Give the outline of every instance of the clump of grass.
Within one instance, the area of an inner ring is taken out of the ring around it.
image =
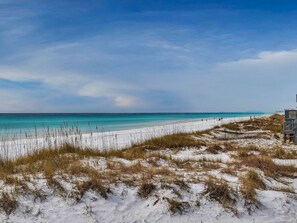
[[[258,208],[260,204],[258,200],[257,201],[257,196],[256,189],[264,189],[267,187],[266,186],[263,181],[258,174],[258,173],[253,170],[249,170],[245,175],[240,178],[240,181],[241,185],[240,190],[245,200],[245,206],[250,214],[254,206]]]
[[[146,158],[146,151],[145,153],[146,147],[143,145],[135,145],[133,146],[125,149],[119,150],[105,150],[100,152],[100,156],[102,157],[109,158],[115,157],[129,160],[142,159]]]
[[[255,146],[250,145],[248,146],[236,146],[232,145],[230,146],[231,145],[227,146],[225,150],[227,151],[231,151],[235,153],[231,155],[236,158],[241,158],[239,159],[244,158],[250,156],[250,154],[253,154],[253,152],[257,152],[260,150]]]
[[[276,147],[272,149],[271,150],[272,156],[273,158],[284,159],[295,159],[297,156],[296,151],[290,152],[291,151],[287,151],[281,147]]]
[[[151,171],[150,178],[152,179],[153,175],[155,177],[159,177],[157,176],[164,178],[162,179],[166,179],[168,177],[170,179],[175,179],[176,177],[176,173],[173,171],[169,169],[171,168],[165,167],[161,167],[159,168],[152,168]]]
[[[223,151],[224,150],[221,146],[217,145],[215,145],[210,147],[209,147],[205,150],[208,152],[212,154],[218,154],[218,153]]]
[[[222,173],[234,176],[238,175],[237,174],[236,169],[235,168],[230,166],[229,164],[228,166],[222,169],[221,172]]]
[[[252,156],[242,157],[241,160],[241,164],[250,167],[257,168],[264,172],[267,175],[273,177],[275,177],[275,175],[277,171],[277,167],[274,163],[270,157],[266,156],[260,156],[250,155]]]
[[[108,197],[108,193],[112,193],[110,189],[105,187],[101,182],[100,179],[94,178],[91,179],[82,183],[77,183],[76,187],[76,191],[72,193],[71,197],[75,199],[78,203],[81,200],[87,191],[92,190],[96,192],[101,195],[104,199],[107,199]]]
[[[205,143],[201,142],[193,137],[189,134],[183,133],[177,133],[179,134],[166,135],[162,137],[153,138],[148,140],[141,144],[135,146],[144,146],[142,147],[148,150],[158,150],[170,148],[171,149],[176,149],[186,147],[199,147]]]
[[[287,193],[295,193],[295,190],[293,188],[289,187],[273,187],[272,189],[276,191]]]
[[[277,173],[280,175],[284,177],[295,178],[297,177],[297,167],[296,167],[293,165],[276,165],[277,169]]]
[[[30,190],[31,196],[32,194],[35,202],[38,198],[40,201],[41,202],[42,202],[46,200],[47,196],[41,189],[37,189],[37,188],[33,190]]]
[[[187,211],[187,210],[190,206],[188,202],[183,202],[175,200],[176,199],[165,198],[165,200],[166,200],[168,204],[168,208],[171,213],[174,214],[179,213],[180,215]]]
[[[244,123],[244,130],[249,131],[253,131],[258,130],[258,127],[253,125],[254,124],[250,124]]]
[[[239,127],[238,123],[228,123],[230,124],[225,124],[220,127],[224,128],[234,131],[239,131],[240,129],[240,125]]]
[[[200,167],[202,171],[207,171],[221,168],[220,161],[221,163],[221,160],[217,160],[205,161],[203,159],[201,164],[200,162]]]
[[[174,184],[180,187],[180,189],[187,191],[189,191],[190,187],[185,181],[180,179],[181,180],[178,180],[174,181]]]
[[[237,213],[236,206],[235,208],[236,203],[235,194],[231,187],[230,187],[226,181],[220,180],[217,179],[212,177],[208,177],[208,178],[205,182],[205,189],[204,194],[208,196],[211,200],[214,200],[218,202],[225,208],[230,210],[234,213]]]
[[[207,130],[197,131],[192,134],[195,136],[202,136],[208,134],[210,134],[213,129],[209,129]]]
[[[171,163],[175,166],[181,169],[185,169],[192,170],[194,169],[194,164],[195,166],[196,161],[189,160],[185,160],[175,159],[171,158],[173,159],[170,159]]]
[[[237,157],[242,158],[248,157],[249,155],[249,153],[248,152],[243,150],[239,150],[237,153]]]
[[[51,176],[52,177],[48,177],[47,180],[47,185],[55,190],[53,191],[56,192],[61,195],[64,196],[66,193],[66,191],[59,181],[55,179],[55,178]]]
[[[241,122],[245,127],[245,129],[250,130],[256,130],[260,129],[264,130],[268,130],[275,134],[283,132],[282,131],[282,125],[284,121],[284,117],[285,116],[276,114],[269,117],[263,118],[258,118],[242,122]]]
[[[270,177],[275,178],[279,177],[279,176],[295,178],[296,177],[297,169],[294,165],[276,165],[271,158],[272,157],[260,155],[259,156],[253,155],[251,155],[247,157],[242,157],[241,160],[240,164],[249,167],[255,168],[260,170],[264,172],[264,174]]]
[[[147,198],[156,190],[156,186],[154,184],[150,183],[145,183],[141,184],[141,185],[138,190],[138,196],[142,198]]]
[[[19,178],[18,180],[15,176],[6,174],[2,174],[1,178],[2,178],[5,183],[11,185],[15,185],[19,183]]]
[[[274,149],[273,157],[275,158],[282,159],[284,158],[285,160],[288,156],[288,153],[282,148],[280,147],[276,147],[278,148],[274,148]]]
[[[16,199],[16,198],[5,192],[2,192],[0,200],[0,207],[4,213],[8,216],[17,208],[18,203]]]
[[[95,170],[90,168],[89,179],[86,183],[90,189],[100,194],[103,198],[107,199],[108,198],[108,194],[112,192],[110,188],[105,186],[104,185],[101,179],[102,176]]]
[[[242,183],[245,185],[251,184],[250,185],[257,189],[266,189],[266,185],[265,184],[257,172],[253,170],[248,170],[250,171],[247,171],[245,175],[242,179]]]
[[[33,200],[36,201],[38,199],[42,202],[46,199],[46,195],[41,189],[35,188],[33,189],[29,188],[29,187],[25,181],[19,181],[19,184],[15,187],[17,196],[19,194],[20,194],[28,196],[33,196]]]
[[[32,163],[36,163],[39,161],[49,160],[48,161],[56,159],[63,157],[64,162],[65,160],[63,156],[63,155],[67,154],[69,155],[73,154],[78,157],[81,158],[95,156],[100,156],[102,152],[89,149],[82,149],[78,147],[76,147],[70,144],[67,143],[55,149],[47,149],[39,150],[33,153],[31,153],[25,156],[23,156],[12,161],[11,162],[10,166],[19,165],[26,165]],[[9,161],[8,163],[7,161],[6,166],[9,165]]]

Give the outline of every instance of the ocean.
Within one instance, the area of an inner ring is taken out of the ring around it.
[[[106,114],[98,113],[52,113],[48,114],[42,113],[37,113],[31,114],[27,113],[23,114],[20,113],[16,114],[12,113],[0,114],[0,136],[19,135],[43,131],[46,129],[77,128],[83,133],[113,131],[120,130],[133,129],[143,127],[147,127],[160,124],[171,123],[181,121],[187,121],[203,119],[222,118],[256,116],[264,115],[266,113],[258,112],[235,112],[231,113],[130,113],[120,114],[110,113]]]

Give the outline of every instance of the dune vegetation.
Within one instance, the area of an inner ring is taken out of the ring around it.
[[[263,205],[258,195],[262,191],[272,191],[276,193],[285,193],[296,198],[296,187],[292,183],[297,177],[297,147],[293,145],[283,145],[281,130],[283,117],[279,114],[268,117],[252,119],[248,121],[228,124],[205,131],[190,133],[179,133],[153,138],[141,143],[137,143],[127,148],[119,150],[97,150],[77,147],[68,143],[56,148],[47,148],[13,159],[1,159],[0,164],[0,180],[1,184],[0,205],[3,214],[7,216],[11,215],[23,205],[23,198],[30,200],[32,204],[46,202],[49,197],[56,196],[66,200],[71,200],[75,203],[83,202],[84,196],[91,191],[97,194],[100,199],[108,199],[112,196],[116,196],[115,190],[119,185],[137,190],[136,196],[141,200],[153,199],[153,206],[162,202],[162,207],[170,213],[182,215],[190,211],[199,211],[201,207],[209,202],[217,203],[228,213],[234,216],[240,216],[239,209],[242,204],[247,215],[251,215]]]

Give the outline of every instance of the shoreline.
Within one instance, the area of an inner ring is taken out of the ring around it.
[[[153,126],[124,130],[91,133],[75,134],[64,136],[48,136],[26,139],[19,139],[0,142],[0,157],[3,159],[17,158],[44,148],[56,148],[66,143],[83,148],[88,148],[100,150],[122,149],[130,146],[134,144],[140,143],[151,138],[158,137],[170,134],[186,132],[186,133],[205,130],[213,128],[213,127],[234,122],[249,120],[252,117],[248,116],[248,117],[217,118],[202,119],[194,121],[184,120],[186,121],[178,121],[166,124],[162,123]],[[252,118],[255,118],[267,117],[271,115],[267,115],[256,116]]]
[[[114,132],[120,141],[122,136],[128,141],[134,133],[134,139],[143,140],[149,137],[178,132],[190,132],[185,134],[167,135],[166,137],[156,138],[122,150],[91,150],[65,145],[56,150],[46,149],[20,159],[2,162],[2,194],[0,219],[4,221],[9,215],[9,220],[15,222],[89,222],[94,221],[107,222],[136,222],[145,220],[149,222],[235,222],[271,222],[272,218],[279,222],[295,222],[296,217],[297,171],[296,163],[297,157],[297,145],[283,144],[281,127],[284,116],[274,115],[249,120],[249,117],[241,118],[218,119],[196,122],[177,123],[172,125],[126,131]],[[82,135],[82,140],[87,140],[90,135]],[[111,132],[104,134],[111,141]],[[102,135],[98,134],[91,137],[97,139]],[[196,132],[207,128],[213,128],[206,131]],[[125,142],[117,147],[125,146]],[[6,202],[10,205],[7,209]]]
[[[209,113],[201,113],[201,117],[190,117],[192,113],[185,113],[186,117],[178,117],[179,113],[174,113],[170,114],[177,117],[153,117],[157,114],[146,114],[152,117],[135,117],[135,121],[129,117],[132,115],[124,114],[128,117],[118,117],[114,120],[110,117],[105,120],[104,117],[94,117],[89,120],[83,120],[84,116],[78,116],[76,121],[72,119],[69,121],[67,117],[72,115],[68,113],[66,117],[62,116],[54,120],[48,120],[52,116],[46,117],[42,117],[46,120],[39,119],[28,121],[28,117],[24,117],[24,122],[21,126],[18,120],[22,117],[17,117],[11,116],[12,120],[5,121],[5,116],[4,119],[0,116],[0,131],[1,141],[11,141],[15,139],[21,139],[40,138],[49,133],[48,131],[55,133],[56,132],[62,132],[66,130],[69,134],[75,133],[75,131],[84,134],[99,132],[106,132],[127,130],[151,127],[184,122],[193,122],[203,120],[207,120],[223,118],[257,117],[270,114],[268,113],[244,113],[235,113],[231,115],[233,113],[213,113],[213,116],[202,116]],[[193,115],[199,115],[200,113],[193,113]],[[98,123],[100,118],[103,123]],[[19,119],[14,120],[15,118]]]

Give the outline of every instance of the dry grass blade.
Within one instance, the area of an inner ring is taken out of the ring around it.
[[[173,182],[175,183],[174,184],[180,187],[180,189],[184,190],[185,191],[189,191],[190,190],[190,186],[183,180],[177,180]]]
[[[174,214],[176,213],[183,214],[190,206],[188,202],[183,202],[175,200],[176,199],[165,198],[168,204],[168,208],[171,213]]]
[[[202,142],[201,142],[190,135],[185,133],[177,133],[179,134],[166,135],[162,137],[153,138],[149,140],[148,140],[137,146],[144,146],[145,149],[152,150],[157,150],[169,148],[173,149],[185,147],[199,147],[202,145],[206,145]]]
[[[47,178],[47,185],[52,188],[53,188],[55,192],[56,192],[60,195],[63,196],[67,193],[63,186],[62,186],[60,182],[52,177],[48,177],[50,178]]]
[[[139,187],[138,192],[138,196],[142,198],[148,198],[152,193],[152,192],[156,190],[156,186],[154,184],[150,183],[144,183]]]
[[[256,172],[252,170],[249,170],[245,175],[240,178],[240,184],[241,182],[240,190],[242,195],[245,200],[245,205],[250,215],[252,211],[253,206],[254,207],[258,208],[260,204],[261,203],[257,200],[257,196],[256,189],[264,189],[267,187],[266,186],[262,180]]]
[[[255,168],[259,169],[269,176],[274,177],[277,170],[277,166],[274,163],[270,157],[266,156],[258,156],[252,155],[250,156],[241,158],[241,164],[246,166]]]
[[[17,201],[14,197],[5,192],[2,192],[0,200],[0,207],[4,212],[5,214],[9,216],[17,207],[18,202]]]
[[[212,177],[208,177],[208,178],[205,182],[205,189],[204,194],[208,196],[211,200],[214,200],[220,203],[223,207],[232,211],[232,212],[237,213],[236,207],[235,206],[236,204],[235,195],[232,189],[232,188],[229,187],[228,183],[222,180],[218,180],[218,179]]]
[[[225,124],[220,127],[224,128],[234,131],[239,131],[240,129],[239,124],[237,123],[228,123],[230,124]]]

